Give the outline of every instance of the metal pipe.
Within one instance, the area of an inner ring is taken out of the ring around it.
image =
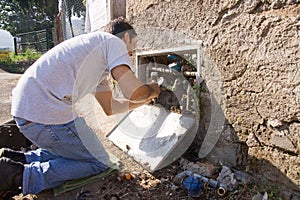
[[[218,189],[217,187],[217,193],[220,197],[221,196],[225,195],[226,191],[227,190],[223,187],[219,187]]]
[[[217,188],[217,194],[220,196],[224,196],[227,191],[227,186],[213,179],[210,179],[201,175],[188,170],[182,172],[177,175],[176,176],[174,182],[176,182],[178,183],[183,181],[186,176],[193,176],[198,178],[204,182],[205,184],[205,186],[210,186],[216,188]]]

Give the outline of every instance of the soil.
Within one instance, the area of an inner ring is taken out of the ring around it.
[[[120,170],[113,173],[109,176],[88,184],[82,187],[55,197],[52,190],[43,191],[43,192],[37,195],[28,195],[24,196],[21,194],[17,196],[13,197],[13,199],[18,200],[22,199],[31,200],[37,199],[44,200],[52,199],[59,200],[73,199],[80,200],[102,200],[133,199],[131,200],[140,199],[207,199],[211,200],[215,199],[234,200],[240,199],[251,200],[253,196],[257,194],[257,192],[262,192],[260,188],[253,183],[249,184],[239,184],[238,188],[231,192],[227,192],[224,196],[218,196],[216,188],[210,187],[201,190],[200,194],[196,197],[189,196],[185,187],[180,184],[176,184],[174,180],[176,175],[185,170],[180,161],[186,158],[180,158],[170,165],[162,169],[152,173],[144,169],[140,164],[136,162],[130,157],[115,146],[102,134],[101,138],[102,142],[107,149],[121,160],[122,166]],[[191,154],[187,154],[184,156],[191,157]],[[207,163],[203,159],[200,163]]]
[[[212,187],[203,187],[197,197],[193,197],[187,193],[187,189],[180,183],[175,183],[174,178],[175,176],[186,169],[182,161],[198,164],[207,163],[205,160],[197,160],[194,151],[188,151],[180,158],[165,168],[152,172],[146,170],[146,169],[109,141],[105,135],[111,131],[115,124],[113,118],[105,116],[102,111],[101,130],[97,134],[108,151],[112,153],[121,160],[122,165],[120,170],[113,173],[109,176],[95,181],[77,189],[64,193],[58,196],[54,196],[53,190],[47,190],[35,195],[29,195],[23,196],[22,194],[16,195],[11,198],[17,200],[23,199],[30,200],[38,199],[43,200],[61,200],[72,199],[81,200],[106,199],[110,200],[125,199],[211,199],[230,199],[234,200],[239,199],[251,199],[259,192],[263,193],[266,191],[255,181],[245,184],[247,183],[238,182],[238,187],[222,196],[218,195],[216,189]],[[18,79],[14,78],[12,79],[0,79],[2,88],[6,88],[6,90],[1,90],[2,94],[0,97],[0,102],[5,102],[10,98],[11,90]],[[6,108],[1,114],[6,116],[6,118],[10,116]],[[215,171],[212,178],[216,178],[219,171]],[[276,193],[271,193],[273,199],[273,197],[277,199]],[[3,105],[0,107],[9,107],[9,105]],[[215,169],[220,169],[220,166],[215,166]],[[271,194],[269,190],[267,194]]]
[[[13,74],[5,73],[5,71],[1,69],[0,70],[0,114],[0,124],[2,124],[10,120],[11,118],[10,114],[11,94],[12,89],[14,88],[18,80],[19,76],[18,74]]]

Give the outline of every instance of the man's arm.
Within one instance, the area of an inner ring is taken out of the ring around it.
[[[112,94],[112,92],[96,92],[95,95],[95,97],[103,109],[106,115],[110,116],[111,115],[126,112],[133,109],[143,105],[146,104],[150,103],[151,99],[150,101],[141,102],[139,103],[135,103],[128,101],[124,100],[120,101],[113,99]]]
[[[114,79],[118,82],[118,85],[123,93],[126,99],[127,99],[132,102],[136,103],[145,102],[157,97],[158,97],[159,93],[160,93],[160,89],[157,83],[145,84],[138,80],[134,74],[127,65],[120,65],[112,69],[112,75]]]
[[[155,98],[159,95],[160,91],[159,87],[156,83],[152,83],[148,85],[143,83],[137,79],[133,72],[125,65],[121,65],[116,67],[112,70],[112,74],[114,78],[118,83],[118,85],[122,91],[122,92],[126,99],[122,100],[115,100],[112,95],[112,91],[100,92],[95,92],[95,96],[97,100],[103,109],[106,115],[110,115],[125,112],[146,104],[149,104],[153,98]]]

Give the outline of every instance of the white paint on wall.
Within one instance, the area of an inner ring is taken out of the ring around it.
[[[1,30],[0,28],[0,49],[8,50],[13,51],[14,49],[13,36],[10,34],[11,33],[5,30]]]

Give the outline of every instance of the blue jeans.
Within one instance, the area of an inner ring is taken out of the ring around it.
[[[109,164],[109,156],[93,131],[86,123],[83,118],[77,118],[73,121],[66,124],[56,125],[48,125],[31,122],[21,118],[15,117],[15,120],[21,132],[35,145],[40,148],[39,149],[25,153],[26,163],[24,166],[22,189],[22,194],[36,194],[46,189],[52,188],[62,184],[66,181],[69,180],[85,177],[99,173],[107,169]]]

